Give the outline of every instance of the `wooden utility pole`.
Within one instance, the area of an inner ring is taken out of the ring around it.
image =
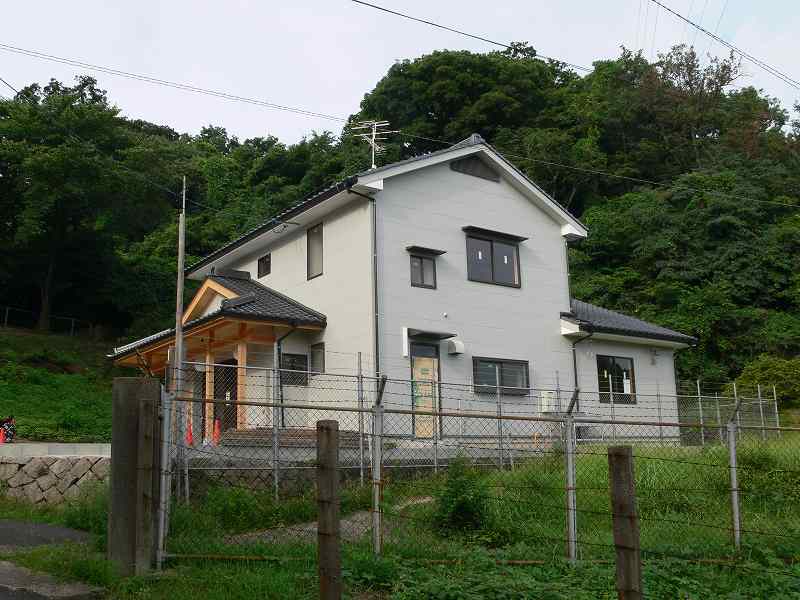
[[[317,485],[318,507],[318,560],[320,600],[341,600],[342,591],[340,543],[340,525],[339,514],[340,510],[338,460],[338,447],[339,429],[338,422],[333,420],[317,421]]]
[[[616,549],[616,582],[619,600],[639,600],[643,599],[642,586],[642,568],[640,546],[640,537],[635,490],[632,448],[628,446],[608,447],[608,458],[611,495],[611,504],[614,542]]]

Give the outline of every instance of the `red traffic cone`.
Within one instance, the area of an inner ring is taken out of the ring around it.
[[[212,436],[212,445],[218,446],[220,442],[221,432],[221,426],[220,421],[217,417],[214,421]]]
[[[5,429],[1,427],[0,428],[0,444],[5,444],[6,442],[6,438]]]
[[[188,423],[188,425],[186,433],[186,445],[189,446],[193,446],[194,444],[193,439],[192,420],[193,419],[189,418]]]

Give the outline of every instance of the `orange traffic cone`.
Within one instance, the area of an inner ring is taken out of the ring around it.
[[[186,435],[186,445],[188,446],[192,446],[194,445],[193,438],[192,421],[191,417],[188,421],[188,425]]]
[[[220,421],[217,417],[214,421],[212,436],[212,445],[217,446],[219,445],[221,434],[221,428]]]

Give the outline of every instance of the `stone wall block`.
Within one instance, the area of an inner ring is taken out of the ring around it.
[[[48,471],[48,465],[40,458],[35,457],[28,461],[28,463],[22,467],[22,470],[29,476],[35,479],[46,474]]]
[[[13,477],[18,472],[19,468],[18,464],[12,463],[0,463],[0,482],[4,482]]]
[[[10,488],[16,488],[33,482],[33,478],[31,477],[22,470],[19,470],[14,476],[7,480],[7,483]]]
[[[61,477],[65,473],[69,471],[73,467],[74,463],[73,459],[67,458],[57,458],[50,466],[50,472],[56,476]]]
[[[56,487],[52,487],[44,492],[44,502],[49,505],[56,505],[61,504],[64,500],[63,496]]]
[[[35,481],[27,485],[23,486],[24,494],[28,501],[34,504],[39,502],[43,500],[44,496],[38,484]]]
[[[107,479],[110,472],[110,464],[111,466],[110,458],[104,457],[98,460],[92,468],[92,470],[97,477],[101,480]]]
[[[46,475],[39,477],[36,481],[43,492],[55,486],[58,480],[53,474],[47,473]]]

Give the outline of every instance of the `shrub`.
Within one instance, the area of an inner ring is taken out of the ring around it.
[[[232,531],[243,531],[262,524],[265,504],[271,508],[271,503],[265,494],[261,494],[239,487],[211,487],[208,492],[203,507],[203,511],[221,523],[224,523],[225,529]]]
[[[776,391],[781,408],[800,406],[800,358],[786,359],[766,354],[762,354],[746,366],[736,380],[737,385],[742,389],[755,389],[758,384],[769,387],[764,394],[771,395],[771,386],[775,385]],[[731,388],[727,393],[733,393]]]
[[[437,526],[445,530],[476,531],[484,527],[488,520],[487,499],[486,492],[482,489],[480,473],[475,469],[463,458],[458,458],[450,464],[443,486],[437,495],[437,503],[434,519]]]

